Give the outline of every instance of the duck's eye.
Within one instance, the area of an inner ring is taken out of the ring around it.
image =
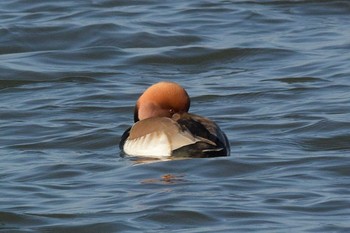
[[[173,109],[169,109],[169,113],[174,114],[175,112],[175,110]]]

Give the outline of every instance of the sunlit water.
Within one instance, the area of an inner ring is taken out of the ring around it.
[[[350,232],[350,42],[350,1],[116,1],[112,0],[98,1],[27,1],[13,0],[0,2],[0,232],[212,232]],[[180,160],[151,163],[121,157],[118,145],[121,134],[133,121],[133,107],[140,93],[148,86],[161,80],[176,81],[185,87],[192,98],[191,112],[213,118],[226,133],[231,143],[231,156],[223,158]]]

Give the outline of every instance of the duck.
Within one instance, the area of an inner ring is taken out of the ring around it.
[[[138,99],[134,108],[134,124],[122,134],[119,145],[122,154],[129,156],[144,157],[160,159],[165,158],[204,158],[226,156],[230,156],[230,145],[226,135],[215,122],[207,118],[195,114],[189,113],[190,103],[190,98],[185,89],[175,82],[163,81],[149,86]]]

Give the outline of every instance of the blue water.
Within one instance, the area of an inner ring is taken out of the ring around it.
[[[13,0],[0,2],[0,232],[197,232],[350,232],[350,77],[350,1],[318,1],[128,1],[102,0],[80,1],[29,1]],[[191,97],[191,112],[208,117],[216,121],[227,135],[231,144],[231,156],[223,158],[179,160],[160,162],[143,161],[121,157],[118,145],[120,137],[133,120],[133,107],[140,93],[150,85],[162,80],[175,81],[185,87]]]

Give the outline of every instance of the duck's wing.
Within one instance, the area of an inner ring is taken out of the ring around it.
[[[177,122],[169,118],[163,117],[155,117],[136,122],[128,131],[123,134],[120,146],[121,148],[126,154],[135,156],[160,157],[166,157],[171,156],[173,151],[181,147],[187,146],[195,143],[199,140],[194,137],[191,134],[187,129],[182,129]]]
[[[230,153],[230,146],[228,140],[226,136],[221,130],[216,123],[206,118],[197,115],[186,113],[181,114],[174,114],[173,120],[177,122],[182,129],[190,132],[193,137],[197,139],[196,143],[191,145],[185,146],[174,151],[172,156],[183,156],[187,153],[189,157],[209,157],[228,156]]]

